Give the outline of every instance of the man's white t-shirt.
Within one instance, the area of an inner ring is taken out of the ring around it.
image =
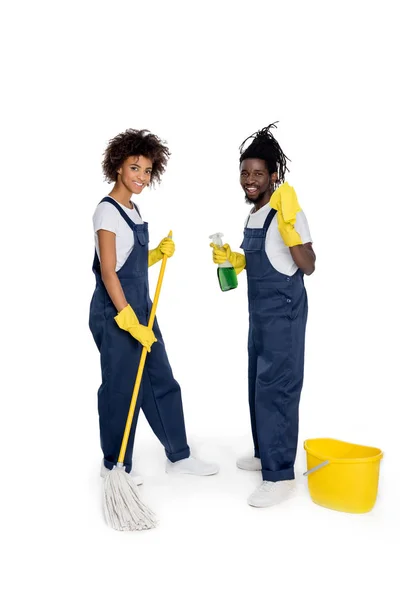
[[[286,275],[291,276],[296,272],[298,268],[291,255],[290,250],[285,244],[278,229],[277,215],[274,215],[266,236],[265,251],[273,267],[278,271]],[[271,208],[268,203],[254,213],[250,212],[249,218],[244,224],[249,228],[262,228]],[[312,243],[311,237],[307,220],[303,211],[299,211],[296,216],[295,229],[299,234],[303,243]]]
[[[120,214],[116,207],[108,202],[102,202],[97,207],[93,216],[93,222],[95,237],[95,245],[97,254],[99,258],[99,252],[98,231],[101,229],[113,232],[116,236],[116,272],[123,266],[134,247],[134,238],[132,230]],[[144,224],[136,208],[129,209],[121,204],[119,204],[130,219],[136,224]]]

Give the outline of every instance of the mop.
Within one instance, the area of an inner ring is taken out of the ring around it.
[[[143,347],[125,428],[117,465],[106,475],[104,482],[103,503],[106,522],[114,529],[120,531],[135,531],[151,529],[155,527],[157,523],[156,515],[144,504],[139,495],[137,486],[133,481],[130,475],[126,472],[123,464],[142,377],[147,354],[147,349]],[[168,257],[164,254],[149,320],[148,327],[152,329],[164,274]],[[167,237],[172,238],[172,230]]]

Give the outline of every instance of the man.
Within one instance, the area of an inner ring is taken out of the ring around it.
[[[249,324],[248,352],[249,358],[249,398],[251,422],[254,445],[254,456],[239,459],[236,464],[240,469],[262,471],[263,482],[248,499],[249,505],[257,507],[268,507],[287,499],[294,488],[294,467],[298,438],[298,410],[303,380],[305,333],[308,309],[303,276],[312,274],[315,268],[315,258],[307,220],[298,203],[294,190],[285,181],[287,158],[271,133],[274,123],[246,139],[240,147],[240,182],[245,194],[246,202],[253,205],[246,222],[242,246],[244,254],[232,252],[227,243],[221,248],[212,244],[214,263],[221,264],[228,259],[239,273],[246,268],[248,282]],[[251,144],[244,149],[249,139]]]

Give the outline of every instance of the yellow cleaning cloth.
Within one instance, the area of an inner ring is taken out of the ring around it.
[[[270,207],[277,210],[278,228],[285,244],[289,247],[303,244],[300,236],[294,227],[297,213],[301,210],[295,190],[286,181],[273,193],[270,199]]]

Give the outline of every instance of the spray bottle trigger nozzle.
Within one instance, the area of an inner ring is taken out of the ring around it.
[[[223,238],[223,233],[218,232],[209,236],[209,237],[212,241],[212,242],[218,246],[222,246],[223,245],[222,236]]]

